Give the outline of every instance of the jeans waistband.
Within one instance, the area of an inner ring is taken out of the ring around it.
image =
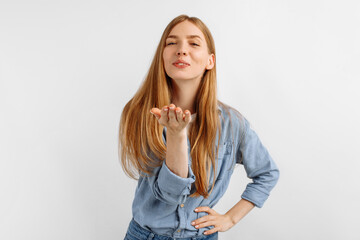
[[[129,225],[129,229],[130,233],[141,239],[154,240],[197,240],[216,239],[218,239],[214,236],[219,234],[217,232],[207,236],[206,235],[202,236],[193,237],[181,238],[175,238],[167,236],[157,234],[142,227],[132,218]]]

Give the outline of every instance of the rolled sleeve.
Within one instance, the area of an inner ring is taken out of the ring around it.
[[[162,164],[154,170],[152,174],[146,178],[154,197],[168,204],[175,205],[183,203],[186,201],[187,197],[191,192],[192,183],[194,183],[196,178],[191,168],[188,163],[188,178],[183,178],[179,176],[174,173],[168,168],[166,164],[166,160],[163,160]],[[166,146],[166,128],[164,128],[163,136],[163,140]],[[189,151],[188,157],[191,158]],[[152,155],[153,159],[157,156]]]
[[[243,137],[240,141],[238,152],[241,157],[239,163],[243,164],[248,177],[253,181],[247,185],[246,188],[241,197],[247,200],[252,202],[256,207],[261,208],[269,196],[271,191],[276,184],[279,178],[279,170],[266,148],[264,147],[255,131],[250,127],[250,124],[247,119],[244,118],[244,125],[245,129]]]
[[[161,187],[162,191],[163,191],[176,195],[189,195],[191,190],[191,184],[196,181],[195,180],[195,176],[190,166],[188,164],[188,176],[187,178],[183,178],[175,174],[167,167],[166,162],[165,160],[164,160],[160,171],[158,177],[158,183],[160,189]]]

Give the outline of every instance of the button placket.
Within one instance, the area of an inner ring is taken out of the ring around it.
[[[185,204],[184,203],[180,203],[182,204],[179,204],[178,210],[179,218],[179,223],[178,228],[175,232],[177,233],[173,236],[178,238],[181,237],[181,233],[183,229],[184,227],[185,229],[185,225],[186,217],[184,210],[185,212],[185,207],[184,209]]]

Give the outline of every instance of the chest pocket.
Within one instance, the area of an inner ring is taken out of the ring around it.
[[[223,142],[225,143],[221,143],[221,144],[219,147],[218,155],[216,159],[217,162],[216,177],[217,180],[221,180],[225,175],[227,171],[226,172],[226,168],[229,168],[229,161],[231,156],[232,150],[232,143],[230,142]],[[211,175],[211,182],[212,180],[213,179]]]

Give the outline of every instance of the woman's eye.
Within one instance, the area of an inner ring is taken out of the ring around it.
[[[171,45],[176,44],[172,42],[171,42],[166,45]]]
[[[198,46],[199,46],[199,45],[195,43],[191,43],[191,45]]]

